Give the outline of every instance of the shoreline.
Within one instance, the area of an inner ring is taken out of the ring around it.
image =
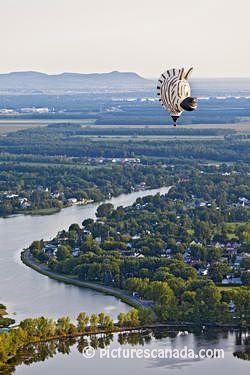
[[[83,281],[66,276],[58,274],[41,267],[40,265],[33,260],[29,249],[26,249],[21,252],[21,261],[27,266],[42,274],[60,282],[63,282],[67,284],[74,285],[80,287],[88,288],[99,292],[104,294],[113,296],[119,299],[123,302],[132,307],[138,308],[144,307],[141,301],[134,298],[126,294],[121,290],[115,289],[111,287],[107,287],[100,284],[84,281]]]
[[[117,198],[121,195],[126,195],[145,191],[156,190],[166,188],[171,189],[173,185],[168,185],[170,186],[151,187],[147,186],[146,188],[139,189],[129,192],[124,191],[120,193],[117,195],[112,196],[111,199],[105,198],[105,199],[101,201],[87,200],[85,204],[81,201],[76,201],[78,202],[70,204],[66,204],[61,207],[40,208],[32,210],[27,209],[25,210],[15,210],[13,213],[4,215],[0,215],[0,219],[7,219],[12,217],[13,216],[21,215],[28,216],[50,216],[60,212],[65,209],[75,206],[88,206],[92,204],[100,204],[111,201],[113,198]]]
[[[24,249],[21,253],[21,259],[23,263],[27,266],[44,275],[48,277],[67,284],[92,289],[104,294],[113,296],[119,299],[123,302],[132,307],[137,308],[144,308],[148,307],[142,301],[137,299],[121,290],[99,284],[88,282],[83,281],[66,276],[55,273],[43,268],[30,257],[32,257],[29,249]],[[153,319],[153,323],[137,327],[126,328],[126,331],[130,331],[140,329],[167,328],[172,328],[181,329],[194,327],[195,328],[213,328],[242,329],[246,329],[250,328],[250,323],[243,326],[237,323],[233,324],[211,323],[202,323],[200,324],[188,322],[176,323],[170,323],[157,321],[157,318],[155,314],[152,309]],[[118,331],[116,330],[108,333],[114,333]]]
[[[23,345],[19,350],[20,351],[24,350],[27,346],[31,345],[35,345],[39,344],[52,342],[57,340],[61,342],[72,339],[79,339],[82,337],[90,337],[97,336],[108,335],[128,333],[129,334],[133,332],[143,334],[144,332],[148,334],[153,332],[157,329],[164,328],[170,329],[175,332],[180,331],[185,334],[195,333],[192,329],[196,328],[200,328],[202,333],[204,333],[204,327],[197,327],[191,323],[188,325],[180,327],[180,326],[172,324],[172,325],[164,323],[149,324],[134,326],[127,326],[121,327],[115,322],[112,329],[106,329],[101,326],[91,330],[90,326],[88,326],[85,332],[78,331],[74,333],[69,333],[58,335],[56,335],[46,338],[35,339]],[[2,370],[8,369],[8,367],[12,365],[11,361],[15,360],[17,353],[8,357],[7,361],[0,363],[0,374]],[[217,328],[221,329],[223,328],[230,329],[227,327],[206,327],[209,328]],[[239,329],[244,332],[247,328],[246,327]]]

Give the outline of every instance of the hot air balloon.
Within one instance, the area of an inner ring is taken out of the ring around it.
[[[185,72],[184,68],[179,69],[175,68],[169,69],[162,74],[158,81],[157,88],[157,94],[162,105],[168,111],[172,118],[174,122],[173,126],[176,126],[176,122],[183,111],[194,111],[197,107],[197,99],[191,96],[191,91],[188,79],[193,68],[192,67],[187,71]]]

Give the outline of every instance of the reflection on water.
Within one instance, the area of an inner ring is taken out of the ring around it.
[[[243,346],[242,350],[237,350],[232,354],[236,357],[245,360],[250,360],[250,336],[248,336],[245,332],[241,332],[241,331],[237,333],[236,338],[236,345],[241,346]]]
[[[103,367],[100,367],[100,359],[96,358],[92,359],[86,359],[82,354],[85,348],[90,345],[96,350],[101,349],[108,347],[112,349],[122,346],[126,348],[136,348],[143,347],[151,349],[154,348],[162,348],[181,349],[186,346],[193,349],[197,353],[200,348],[210,349],[215,348],[224,349],[225,353],[225,357],[230,356],[231,360],[238,361],[239,359],[250,360],[250,340],[247,331],[226,331],[211,329],[204,331],[183,332],[164,329],[157,329],[111,334],[103,334],[73,338],[62,340],[53,340],[41,343],[31,344],[21,351],[18,354],[10,363],[8,367],[4,370],[3,375],[9,375],[15,373],[19,374],[37,373],[52,373],[51,367],[55,363],[60,366],[60,374],[67,374],[67,366],[65,369],[63,364],[70,361],[74,374],[77,368],[85,369],[86,365],[95,374],[100,371],[104,374],[112,373],[117,360],[103,360]],[[218,361],[226,361],[222,359],[179,359],[174,358],[170,359],[134,359],[133,363],[138,365],[139,360],[144,369],[151,373],[158,372],[163,369],[171,369],[172,371],[180,369],[186,374],[192,366],[192,374],[198,374],[199,370],[195,368],[196,363],[205,362],[206,367],[203,366],[203,370],[212,363]],[[246,361],[241,361],[237,366],[238,375],[246,374]],[[126,368],[119,370],[120,374],[126,374]],[[41,362],[44,362],[41,368]]]

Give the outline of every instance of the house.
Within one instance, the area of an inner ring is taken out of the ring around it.
[[[91,231],[90,231],[86,229],[84,229],[83,232],[84,235],[91,235]]]
[[[140,298],[139,293],[137,292],[132,292],[132,296],[136,298]]]
[[[168,248],[167,248],[163,250],[163,254],[164,253],[168,255],[170,255],[172,253],[172,249]]]
[[[232,255],[237,255],[237,249],[233,248],[226,248],[225,250],[227,254],[227,255],[234,256]]]
[[[80,252],[80,248],[78,247],[76,247],[72,249],[72,256],[76,257],[79,256]]]
[[[4,196],[8,199],[14,199],[19,197],[19,195],[18,194],[10,193],[8,194],[7,194]]]
[[[132,236],[132,240],[135,240],[140,239],[140,235],[137,234],[137,235]]]
[[[202,246],[202,243],[200,242],[196,242],[194,239],[191,243],[190,241],[190,246]]]
[[[237,255],[234,263],[234,267],[239,268],[242,260],[244,258],[242,256],[238,255],[238,257]]]
[[[138,253],[134,253],[134,257],[139,258],[143,258],[146,257],[142,254]]]
[[[31,206],[31,202],[26,198],[19,198],[19,202],[21,210],[22,209],[26,209],[30,207]]]
[[[69,198],[68,201],[70,204],[76,204],[77,202],[77,198]]]
[[[196,241],[192,240],[194,241],[190,242],[190,246],[196,245]]]
[[[23,202],[20,206],[21,209],[26,209],[31,207],[31,202],[27,201]]]
[[[131,256],[129,257],[134,256],[135,256],[135,252],[132,250],[121,250],[121,254],[124,256]]]
[[[147,203],[143,204],[136,204],[135,208],[136,206],[136,209],[143,209],[144,208],[149,204]]]
[[[219,242],[216,242],[214,245],[215,248],[220,248],[224,247],[224,244],[220,244]]]
[[[240,277],[234,277],[234,274],[228,274],[225,279],[223,279],[221,283],[224,285],[233,284],[242,285],[242,282]]]
[[[204,207],[208,204],[206,202],[200,202],[199,207]]]
[[[53,192],[49,195],[54,199],[58,199],[59,198],[61,194],[58,192]]]
[[[229,304],[229,310],[232,314],[235,310],[235,305],[233,301],[231,300]]]
[[[226,249],[232,248],[230,249],[236,249],[240,247],[240,243],[234,242],[231,243],[229,242],[225,245]]]
[[[243,197],[239,197],[238,199],[239,203],[242,207],[246,207],[245,206],[250,204],[250,202],[247,198]]]
[[[49,243],[45,245],[43,249],[43,252],[49,256],[55,256],[57,252],[57,246]]]
[[[202,276],[207,276],[208,274],[208,268],[199,268],[198,270],[198,274]]]
[[[183,255],[183,258],[186,263],[190,262],[191,258],[190,252],[190,248],[187,248]]]

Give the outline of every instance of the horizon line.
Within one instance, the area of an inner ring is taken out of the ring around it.
[[[6,75],[16,73],[38,73],[50,76],[57,76],[65,74],[93,75],[96,74],[103,75],[101,74],[120,73],[125,73],[123,74],[129,73],[138,75],[141,78],[148,80],[156,80],[160,77],[146,77],[134,71],[124,71],[116,70],[97,72],[93,72],[65,71],[54,73],[49,73],[44,71],[36,70],[14,70],[16,71],[0,72],[0,76],[2,75]],[[200,76],[192,77],[191,80],[196,79],[250,79],[250,76]]]

